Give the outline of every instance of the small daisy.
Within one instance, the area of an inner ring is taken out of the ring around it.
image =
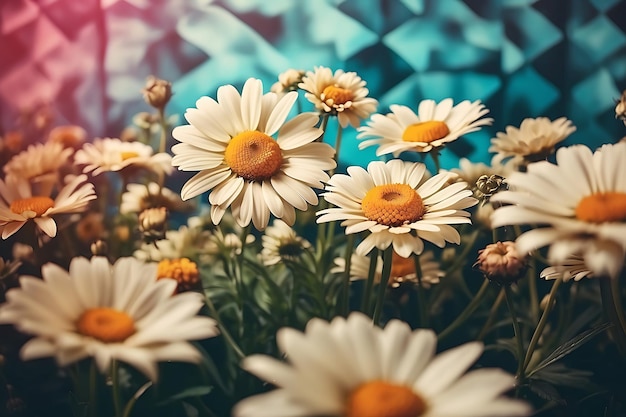
[[[305,96],[315,107],[319,112],[337,116],[340,125],[345,128],[349,124],[356,128],[360,125],[361,121],[369,117],[377,109],[378,101],[367,96],[370,91],[365,87],[366,82],[359,77],[356,72],[345,72],[339,69],[333,74],[330,68],[324,67],[315,67],[314,71],[308,71],[298,86],[306,92]]]
[[[529,164],[527,172],[516,172],[506,179],[512,190],[498,193],[492,197],[492,201],[510,204],[496,209],[492,217],[492,224],[496,227],[507,225],[533,225],[532,229],[518,237],[516,243],[521,254],[549,245],[548,258],[551,265],[559,264],[572,255],[580,256],[595,275],[617,277],[623,266],[626,249],[626,163],[626,142],[612,145],[605,145],[593,152],[583,144],[559,149],[556,154],[556,164],[544,161]]]
[[[7,176],[4,181],[0,178],[0,231],[2,231],[2,239],[6,239],[15,233],[30,220],[34,221],[38,228],[50,237],[55,237],[57,232],[57,225],[53,217],[60,214],[77,213],[85,211],[90,201],[97,198],[93,184],[86,182],[86,175],[74,176],[60,191],[53,200],[50,194],[40,195],[34,194],[28,181],[20,177],[12,176]]]
[[[31,182],[37,189],[37,191],[43,194],[49,194],[52,190],[53,186],[59,181],[59,171],[67,163],[69,158],[75,151],[59,143],[48,142],[44,144],[39,143],[30,146],[25,150],[15,155],[4,165],[3,170],[6,175],[11,175],[22,178]]]
[[[357,253],[363,255],[369,253],[374,247],[383,250],[392,245],[395,251],[402,257],[407,258],[413,253],[420,254],[424,248],[424,239],[444,248],[446,242],[460,244],[460,235],[450,224],[471,223],[468,212],[463,210],[478,203],[465,183],[461,182],[450,184],[450,179],[456,175],[448,172],[442,172],[425,180],[425,165],[417,162],[405,162],[397,159],[386,162],[374,161],[369,164],[366,170],[360,167],[354,166],[348,168],[348,175],[336,174],[330,179],[323,195],[324,199],[337,207],[325,209],[318,212],[318,223],[341,220],[341,225],[346,227],[346,234],[358,233],[368,230],[369,234],[357,247]]]
[[[156,182],[151,182],[147,184],[135,184],[137,183],[128,184],[127,191],[123,193],[120,208],[120,213],[124,214],[133,213],[139,213],[149,208],[164,207],[171,212],[186,212],[193,209],[193,204],[181,200],[180,195],[165,187],[160,187]]]
[[[543,270],[540,275],[543,278],[547,280],[561,279],[564,281],[568,281],[572,279],[575,281],[579,281],[585,278],[593,278],[594,276],[593,272],[589,270],[581,256],[570,256],[559,264],[548,267]]]
[[[289,69],[278,75],[278,81],[272,85],[270,90],[275,93],[279,95],[292,91],[298,90],[298,85],[302,80],[302,79],[305,74],[305,70]]]
[[[396,288],[407,282],[417,284],[417,278],[414,260],[412,257],[404,258],[393,252],[392,257],[392,264],[389,282],[389,287]],[[427,288],[434,284],[438,284],[440,280],[446,273],[440,269],[440,264],[434,260],[434,253],[431,251],[425,251],[419,257],[420,267],[421,271],[420,284]],[[368,277],[369,271],[370,257],[356,254],[352,254],[351,258],[350,275],[350,280],[362,280]],[[345,258],[337,258],[334,260],[336,267],[332,268],[330,272],[339,273],[345,272]],[[374,283],[379,283],[381,279],[383,263],[382,259],[379,255],[377,262],[374,278]]]
[[[250,78],[245,84],[241,94],[231,85],[219,87],[217,94],[218,102],[206,96],[196,102],[197,108],[188,109],[185,115],[190,125],[175,127],[173,135],[180,143],[171,147],[174,154],[173,165],[184,171],[200,171],[182,187],[181,196],[186,200],[210,190],[211,218],[215,224],[219,224],[229,206],[240,227],[246,227],[251,221],[256,229],[263,230],[267,225],[271,214],[289,224],[295,223],[295,209],[306,210],[309,204],[316,205],[319,199],[312,187],[321,189],[328,178],[326,171],[335,167],[334,149],[327,144],[316,142],[322,131],[315,127],[320,118],[314,113],[302,113],[285,122],[297,97],[297,92],[288,93],[280,99],[273,93],[262,94],[262,81]]]
[[[161,153],[153,154],[153,150],[151,146],[138,142],[124,142],[116,138],[105,138],[101,139],[96,139],[91,143],[87,143],[80,149],[76,153],[74,157],[75,163],[79,165],[86,165],[83,169],[83,173],[90,173],[95,176],[108,171],[120,171],[126,168],[142,168],[150,170],[158,174],[170,174],[172,171],[171,161],[172,157],[166,153]]]
[[[272,226],[268,227],[262,237],[262,250],[261,255],[264,265],[274,265],[279,263],[282,259],[296,260],[302,255],[304,251],[309,249],[311,245],[307,240],[297,235],[295,230],[284,222],[280,220],[275,220]]]
[[[209,338],[218,333],[215,321],[207,317],[195,316],[203,304],[203,296],[196,293],[185,293],[172,296],[178,283],[172,279],[157,280],[157,265],[143,263],[133,258],[121,258],[112,266],[105,257],[94,257],[90,260],[75,257],[70,263],[69,272],[54,264],[48,263],[42,267],[43,280],[25,275],[20,280],[21,288],[7,292],[7,303],[0,307],[0,322],[15,325],[18,330],[35,336],[22,347],[20,354],[23,360],[54,356],[61,367],[92,356],[102,373],[109,372],[112,360],[119,360],[133,366],[153,381],[158,377],[157,363],[161,361],[180,361],[198,363],[202,355],[187,341]]]
[[[533,119],[529,118],[524,119],[519,128],[512,126],[506,126],[506,133],[500,132],[497,133],[496,137],[491,139],[491,145],[488,151],[497,154],[495,159],[500,160],[512,157],[519,163],[528,162],[533,162],[545,159],[554,152],[555,146],[566,138],[577,129],[571,121],[564,117],[551,121],[547,118],[543,117]]]
[[[306,417],[310,416],[345,417],[425,417],[448,416],[479,417],[500,417],[528,416],[532,410],[526,403],[505,397],[504,393],[514,388],[515,378],[499,368],[484,368],[467,371],[483,352],[483,345],[478,342],[470,342],[436,355],[436,333],[426,329],[413,330],[404,322],[393,319],[382,329],[372,325],[371,319],[360,313],[352,313],[348,318],[338,317],[329,322],[315,318],[308,323],[304,333],[290,328],[281,328],[277,334],[277,345],[287,359],[287,363],[265,355],[253,355],[243,359],[242,368],[278,387],[272,391],[247,398],[234,406],[233,417]]]
[[[201,254],[209,251],[212,246],[211,239],[212,233],[203,228],[199,217],[192,217],[188,219],[188,224],[180,226],[177,230],[167,230],[165,233],[165,239],[157,240],[150,243],[145,243],[132,255],[141,260],[160,261],[164,259],[171,259],[186,258],[197,259]]]
[[[407,106],[399,105],[390,106],[391,113],[385,115],[379,114],[373,114],[367,125],[359,128],[358,139],[369,139],[359,143],[359,150],[370,146],[379,145],[375,155],[380,156],[391,153],[394,157],[398,157],[402,152],[408,151],[425,153],[443,146],[447,143],[454,141],[465,134],[479,130],[481,126],[490,125],[494,119],[481,117],[490,111],[479,101],[472,102],[465,100],[453,106],[453,99],[447,98],[438,103],[432,100],[424,100],[419,103],[417,114]]]

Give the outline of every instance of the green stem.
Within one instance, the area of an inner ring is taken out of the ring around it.
[[[483,340],[490,328],[492,324],[496,317],[499,308],[504,298],[504,291],[505,290],[501,289],[488,314],[487,320],[483,326],[476,339],[477,340]]]
[[[329,116],[328,114],[324,114],[322,117],[320,128],[322,130],[322,134],[320,136],[317,140],[319,142],[323,142],[324,136],[326,131],[329,118]]]
[[[348,315],[349,309],[350,276],[351,262],[353,250],[354,250],[355,238],[354,234],[350,234],[347,239],[344,256],[345,264],[345,268],[343,276],[342,297],[340,308],[339,310],[341,315],[345,317]]]
[[[506,285],[502,288],[504,288],[505,299],[512,319],[515,338],[517,343],[517,353],[518,367],[516,375],[520,381],[524,380],[524,363],[523,359],[525,351],[524,349],[524,345],[515,307],[513,301],[512,296],[511,289],[510,285]]]
[[[368,275],[363,293],[361,305],[361,311],[371,317],[370,307],[371,303],[371,295],[375,278],[378,260],[378,254],[379,252],[377,248],[374,248],[370,253],[370,262],[368,271]]]
[[[340,152],[342,140],[342,134],[343,130],[342,126],[338,123],[337,130],[334,149],[335,147],[335,154],[334,158],[337,165],[338,166],[339,165],[340,157]],[[334,173],[334,169],[329,170],[329,176],[332,176]]]
[[[600,277],[600,286],[603,309],[607,318],[613,325],[609,330],[617,346],[618,350],[623,357],[626,357],[626,325],[624,321],[623,311],[621,307],[621,302],[619,296],[619,287],[617,283],[614,284],[613,281],[617,281],[617,278],[612,279],[607,277]],[[614,293],[614,287],[618,291]]]
[[[121,398],[119,383],[119,377],[118,373],[119,365],[114,358],[111,362],[111,371],[112,391],[114,408],[115,412],[115,416],[117,417],[121,416]]]
[[[539,316],[539,303],[537,289],[537,281],[535,276],[536,264],[535,260],[531,259],[527,274],[527,280],[530,300],[531,314],[533,321],[537,321]]]
[[[529,365],[533,354],[540,337],[547,323],[548,317],[554,303],[553,303],[557,290],[559,286],[562,281],[561,279],[556,279],[553,284],[548,297],[548,301],[544,310],[539,320],[539,322],[532,336],[527,350],[525,356],[522,369],[524,373]]]
[[[439,333],[438,338],[439,340],[443,340],[468,319],[479,306],[482,300],[487,292],[489,285],[489,280],[485,278],[481,286],[473,298],[463,311],[459,314],[455,320],[446,327],[443,331]]]
[[[158,110],[159,119],[160,123],[161,131],[159,145],[159,153],[162,153],[166,151],[167,133],[168,127],[165,118],[165,114],[164,107],[160,107]]]
[[[89,416],[97,416],[98,400],[98,374],[96,365],[95,360],[91,360],[89,372],[89,397],[88,410]]]
[[[429,154],[434,162],[435,168],[435,173],[439,173],[440,169],[439,153],[437,149],[434,149],[429,152]]]
[[[423,276],[421,268],[420,259],[418,254],[413,254],[414,268],[415,268],[417,283],[418,310],[420,327],[424,327],[425,328],[429,327],[429,319],[428,308],[424,288],[422,281],[422,276]]]
[[[449,276],[459,268],[467,261],[467,257],[469,253],[472,249],[479,235],[479,231],[475,229],[470,236],[469,241],[465,244],[462,252],[457,256],[455,256],[455,260],[451,266],[445,271],[445,277]]]
[[[383,310],[386,292],[391,272],[393,250],[393,246],[388,246],[383,253],[383,264],[381,278],[379,285],[378,291],[378,295],[373,316],[373,322],[378,325]]]
[[[246,356],[241,349],[237,344],[224,324],[221,319],[213,303],[209,297],[206,298],[207,305],[213,317],[217,322],[219,326],[221,334],[223,335],[226,341],[230,346],[240,361],[242,359]]]
[[[124,409],[123,416],[124,417],[130,417],[133,408],[136,402],[136,401],[154,384],[150,381],[140,387],[127,403]]]

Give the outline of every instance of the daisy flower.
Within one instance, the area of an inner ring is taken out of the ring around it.
[[[151,182],[147,184],[141,184],[133,183],[127,185],[127,191],[122,194],[122,201],[120,207],[120,213],[124,214],[133,213],[139,213],[149,208],[164,207],[171,212],[183,212],[193,210],[193,205],[181,200],[180,195],[165,187],[160,187],[156,182]]]
[[[153,150],[151,146],[138,142],[124,142],[117,138],[101,138],[93,140],[93,143],[87,143],[80,149],[76,153],[74,157],[75,163],[79,165],[86,165],[83,169],[83,173],[90,173],[95,176],[108,171],[120,171],[126,168],[142,168],[150,170],[160,175],[165,174],[170,174],[172,171],[171,161],[172,157],[166,153],[161,153],[153,154]]]
[[[203,229],[201,221],[198,217],[190,217],[188,221],[187,225],[183,225],[175,230],[167,230],[165,233],[165,239],[157,240],[150,243],[145,243],[132,255],[141,260],[160,261],[164,259],[190,258],[195,259],[201,254],[207,252],[212,245],[210,242],[211,236],[211,232]]]
[[[75,149],[81,147],[87,139],[87,131],[82,127],[75,125],[65,125],[52,128],[48,136],[47,141],[49,142],[58,143],[66,147],[73,148]]]
[[[415,417],[460,416],[468,417],[525,416],[531,414],[531,408],[524,402],[508,398],[502,394],[514,387],[515,381],[513,376],[498,368],[483,368],[466,372],[484,351],[481,342],[470,342],[436,355],[436,333],[426,329],[413,330],[404,322],[393,319],[383,329],[373,326],[370,319],[361,313],[352,313],[348,318],[338,317],[329,322],[315,318],[308,323],[304,333],[290,328],[281,328],[277,334],[277,345],[287,359],[286,363],[265,355],[252,355],[243,359],[242,368],[276,386],[275,390],[247,398],[234,406],[233,417],[297,417],[317,416],[340,417]]]
[[[389,286],[396,288],[407,282],[418,284],[414,260],[412,257],[404,258],[393,252],[392,257],[392,264],[389,282]],[[425,251],[419,256],[420,268],[421,271],[420,284],[427,288],[432,284],[438,284],[440,280],[446,273],[440,269],[440,264],[434,260],[434,253],[431,251]],[[350,275],[350,280],[360,280],[367,279],[369,272],[370,257],[356,254],[352,254],[351,258]],[[343,273],[345,270],[345,258],[336,258],[334,262],[336,266],[330,270],[334,273]],[[382,276],[382,270],[383,264],[382,257],[378,256],[374,280],[375,283],[379,283]]]
[[[261,255],[264,265],[276,265],[284,259],[297,260],[303,252],[311,247],[311,244],[305,239],[297,235],[295,230],[284,222],[280,220],[275,220],[272,226],[268,227],[262,237],[262,250]]]
[[[500,160],[512,157],[519,163],[528,162],[533,162],[545,159],[554,152],[555,146],[566,138],[577,129],[571,121],[564,117],[559,118],[553,121],[544,117],[534,118],[536,119],[528,118],[524,119],[519,128],[512,126],[507,126],[504,132],[498,132],[495,138],[491,138],[491,145],[487,151],[497,154],[495,159]]]
[[[4,181],[0,178],[0,230],[2,234],[2,239],[6,239],[15,233],[30,220],[34,221],[38,228],[50,237],[55,237],[57,232],[57,226],[53,217],[60,214],[77,213],[85,211],[90,201],[97,198],[93,184],[85,182],[87,178],[86,175],[75,176],[62,188],[54,198],[49,194],[39,195],[34,193],[29,182],[23,178],[11,175],[6,177]]]
[[[356,72],[346,72],[338,68],[333,75],[331,68],[323,67],[315,67],[314,71],[308,71],[298,86],[305,91],[305,97],[322,113],[337,116],[340,125],[345,128],[349,124],[356,128],[360,125],[362,119],[366,119],[378,107],[378,101],[367,96],[370,91],[365,87],[366,82],[359,77]]]
[[[593,272],[589,270],[582,257],[574,255],[569,257],[557,265],[550,266],[546,268],[541,272],[540,276],[547,280],[561,279],[564,281],[568,281],[572,279],[575,281],[579,281],[585,278],[593,278],[594,276]]]
[[[398,157],[402,152],[408,151],[425,153],[443,146],[447,143],[454,141],[465,134],[479,130],[481,126],[490,125],[494,119],[481,117],[490,112],[479,100],[472,102],[465,100],[453,106],[453,99],[447,98],[438,103],[432,100],[424,100],[419,103],[417,114],[407,106],[399,105],[390,106],[391,113],[385,115],[379,114],[373,114],[368,124],[358,129],[357,139],[368,139],[358,144],[360,150],[370,146],[379,145],[375,155],[380,156],[391,153],[394,157]]]
[[[272,85],[270,90],[275,93],[280,95],[291,91],[295,91],[298,89],[298,85],[302,80],[302,79],[305,74],[305,70],[289,69],[279,74],[277,82]]]
[[[188,341],[208,338],[218,334],[216,323],[212,318],[195,316],[204,303],[202,295],[194,293],[173,294],[178,284],[174,279],[157,279],[157,265],[143,263],[133,258],[121,258],[112,266],[105,257],[94,257],[89,260],[85,258],[73,258],[67,271],[52,263],[45,264],[42,268],[43,279],[23,275],[20,280],[21,288],[7,292],[7,303],[0,307],[0,323],[14,324],[19,331],[36,336],[22,347],[20,354],[23,360],[54,356],[61,367],[92,356],[102,373],[109,372],[112,360],[119,360],[133,366],[153,381],[158,379],[157,361],[170,361],[199,362],[202,356]]]
[[[275,93],[262,94],[262,81],[250,78],[245,84],[241,94],[231,85],[219,87],[217,94],[218,102],[206,96],[196,102],[197,108],[188,109],[185,116],[190,125],[175,127],[173,137],[182,142],[171,147],[174,154],[173,165],[184,171],[200,171],[182,186],[181,195],[184,201],[210,190],[211,218],[218,225],[229,206],[240,227],[246,227],[251,221],[256,229],[263,230],[267,225],[271,214],[289,224],[295,223],[295,209],[306,210],[309,204],[316,205],[319,199],[312,187],[322,188],[329,175],[324,171],[335,168],[334,149],[327,144],[314,142],[323,132],[315,126],[320,119],[315,113],[302,113],[285,122],[297,97],[297,92],[288,93],[279,99]]]
[[[476,204],[478,200],[472,197],[472,193],[464,182],[450,184],[450,179],[456,176],[448,172],[442,172],[425,180],[425,165],[417,162],[407,162],[395,159],[387,162],[377,161],[370,162],[366,170],[357,166],[348,167],[348,175],[336,174],[330,179],[323,195],[324,199],[337,207],[325,209],[318,212],[318,223],[341,220],[347,234],[369,231],[369,235],[359,244],[356,250],[358,254],[364,255],[370,252],[374,247],[383,250],[392,245],[394,250],[402,257],[407,258],[413,253],[420,254],[424,248],[424,239],[444,248],[446,242],[460,244],[460,235],[450,224],[471,223],[470,214],[463,210]]]
[[[532,229],[519,236],[516,242],[519,253],[525,253],[549,245],[548,258],[551,264],[557,264],[574,255],[581,257],[594,275],[616,277],[622,269],[626,252],[626,163],[626,142],[612,145],[605,145],[593,152],[585,146],[579,145],[559,149],[556,154],[556,164],[544,161],[529,164],[527,172],[516,172],[506,179],[512,190],[498,193],[491,200],[511,205],[496,208],[492,217],[493,227],[508,225],[533,225]]]

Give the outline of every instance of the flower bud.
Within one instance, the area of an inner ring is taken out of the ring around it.
[[[171,83],[165,80],[159,79],[151,75],[147,80],[146,84],[143,90],[142,89],[144,99],[148,104],[157,109],[163,109],[172,97]]]
[[[506,241],[487,245],[485,248],[479,251],[479,255],[474,267],[478,269],[490,280],[502,284],[509,284],[515,282],[524,275],[527,269],[527,263],[526,258],[519,255],[514,242]]]
[[[167,229],[168,210],[164,207],[159,207],[157,208],[150,208],[146,209],[139,214],[139,222],[138,226],[141,233],[142,233],[145,240],[150,241],[160,240],[165,238],[165,233]]]
[[[486,197],[490,197],[494,194],[502,190],[504,190],[508,187],[504,181],[504,177],[494,174],[491,175],[481,175],[476,182],[477,190],[481,193]]]
[[[99,239],[90,244],[90,249],[93,256],[106,256],[108,253],[108,247],[105,241]]]

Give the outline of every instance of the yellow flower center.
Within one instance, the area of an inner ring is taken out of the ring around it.
[[[351,393],[348,400],[345,417],[417,417],[421,415],[425,412],[427,407],[424,399],[414,392],[408,387],[389,383],[384,381],[374,380],[361,385]]]
[[[448,135],[450,131],[448,127],[444,122],[438,121],[426,121],[413,124],[407,127],[403,133],[402,137],[403,141],[412,142],[420,142],[429,143],[436,140],[441,139]]]
[[[259,131],[245,131],[232,138],[225,151],[225,161],[234,173],[247,180],[252,181],[261,181],[265,179],[270,178],[278,172],[283,160],[281,149],[277,142],[271,137]]]
[[[37,216],[41,216],[50,208],[54,207],[54,202],[51,198],[43,196],[37,196],[33,197],[13,200],[10,205],[10,210],[17,214],[21,214],[26,211],[31,211],[36,212]]]
[[[131,151],[125,151],[120,153],[121,160],[124,161],[133,158],[139,157],[139,155],[137,152]]]
[[[322,100],[326,102],[330,105],[342,105],[354,99],[353,93],[351,90],[342,88],[334,85],[330,85],[325,87],[323,91],[321,96]],[[332,100],[332,103],[327,101]]]
[[[405,224],[412,223],[421,219],[426,212],[426,208],[419,194],[407,184],[387,184],[374,187],[368,191],[362,201],[361,206],[364,214],[368,219],[388,226],[395,227]]]
[[[187,258],[180,258],[178,259],[165,259],[159,262],[157,272],[157,279],[168,278],[174,278],[178,283],[178,292],[184,291],[189,289],[199,282],[199,272],[196,263]]]
[[[579,202],[575,210],[575,216],[580,220],[592,223],[617,222],[626,221],[626,193],[620,192],[606,192],[593,194],[585,197]]]
[[[404,277],[408,275],[416,273],[415,263],[412,257],[404,258],[399,255],[395,252],[393,252],[392,257],[391,278],[399,278]]]
[[[111,343],[122,342],[135,333],[135,324],[132,318],[124,312],[114,309],[105,307],[87,309],[81,316],[76,323],[78,332],[86,336],[92,337],[106,343]]]

